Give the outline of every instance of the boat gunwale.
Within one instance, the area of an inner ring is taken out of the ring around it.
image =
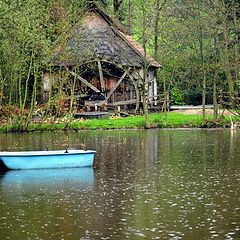
[[[48,157],[49,156],[55,156],[72,155],[79,155],[90,154],[94,154],[97,152],[93,150],[67,150],[67,153],[66,150],[55,150],[57,151],[51,150],[53,151],[33,151],[15,152],[0,152],[0,160],[2,156],[3,157],[31,157],[44,156]]]

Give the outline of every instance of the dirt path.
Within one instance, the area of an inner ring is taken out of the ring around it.
[[[175,112],[185,114],[197,114],[202,115],[202,109],[179,109],[177,110],[173,110],[173,112]],[[234,115],[230,112],[226,110],[224,112],[224,116],[232,116]],[[206,114],[213,115],[213,109],[206,109]],[[219,111],[220,116],[223,112],[223,110],[219,110]]]

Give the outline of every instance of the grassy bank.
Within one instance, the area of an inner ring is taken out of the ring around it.
[[[131,117],[120,118],[116,117],[108,119],[78,120],[74,119],[70,121],[65,119],[58,119],[51,123],[30,123],[24,131],[45,131],[68,130],[80,130],[87,129],[91,130],[102,129],[139,129],[145,127],[145,121],[144,116],[129,116]],[[159,114],[150,114],[151,126],[154,128],[168,128],[197,127],[201,128],[224,127],[230,127],[231,122],[230,117],[226,117],[223,119],[218,121],[214,121],[211,116],[207,116],[207,120],[203,120],[201,115],[176,113],[174,112],[170,112],[167,120],[165,115],[163,114],[160,120]],[[14,124],[5,124],[0,126],[0,132],[14,132],[23,131],[22,125]],[[234,122],[240,122],[236,117],[232,117]]]

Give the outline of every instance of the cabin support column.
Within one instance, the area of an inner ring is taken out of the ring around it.
[[[98,61],[99,76],[100,78],[101,91],[104,93],[105,93],[105,84],[103,76],[102,66],[100,61]]]

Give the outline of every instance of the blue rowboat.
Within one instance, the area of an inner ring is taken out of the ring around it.
[[[37,169],[58,168],[62,168],[85,167],[92,167],[94,159],[95,151],[91,150],[57,150],[55,151],[37,151],[15,152],[0,152],[0,159],[5,167],[8,169]]]

